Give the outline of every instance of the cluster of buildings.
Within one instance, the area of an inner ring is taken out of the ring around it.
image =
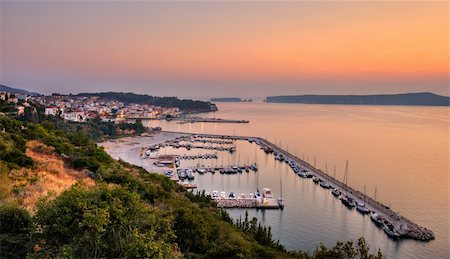
[[[31,97],[25,94],[17,93],[18,94],[13,94],[5,92],[0,92],[0,100],[5,101],[11,104],[16,108],[18,116],[19,115],[23,115],[27,106],[32,108],[35,113],[36,111],[35,107],[31,106],[30,99]]]
[[[170,117],[175,117],[180,114],[179,109],[174,107],[164,108],[152,105],[138,104],[133,104],[127,105],[122,102],[114,100],[105,100],[95,96],[87,97],[82,96],[64,95],[38,96],[29,96],[18,94],[0,93],[0,99],[16,104],[16,108],[19,115],[23,113],[26,105],[29,106],[29,102],[37,103],[45,107],[45,115],[59,116],[68,121],[78,122],[82,122],[99,117],[104,121],[109,121],[118,123],[132,119],[156,119]],[[19,102],[20,99],[24,102]],[[18,105],[20,103],[25,105]]]

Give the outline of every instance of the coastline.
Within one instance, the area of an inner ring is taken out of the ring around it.
[[[147,136],[131,136],[119,138],[102,142],[96,144],[103,147],[108,154],[112,157],[117,160],[122,160],[128,163],[136,165],[141,167],[145,169],[149,172],[160,173],[165,173],[169,168],[163,167],[159,167],[153,164],[153,163],[157,161],[156,159],[146,158],[142,158],[141,155],[142,149],[149,146],[162,143],[168,140],[175,139],[175,138],[188,135],[189,134],[170,132],[160,132]]]

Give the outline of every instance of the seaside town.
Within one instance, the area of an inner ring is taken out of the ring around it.
[[[59,95],[55,94],[48,96],[34,96],[21,93],[14,93],[0,92],[0,99],[9,103],[13,104],[18,115],[24,114],[26,107],[34,108],[30,103],[35,103],[39,104],[45,108],[45,115],[50,115],[62,117],[65,121],[82,122],[99,117],[104,121],[117,122],[115,123],[125,122],[131,119],[160,119],[170,117],[176,117],[181,114],[179,109],[175,107],[164,107],[142,104],[127,104],[114,100],[104,100],[94,96],[90,97],[70,95]]]

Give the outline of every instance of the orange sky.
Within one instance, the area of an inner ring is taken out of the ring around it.
[[[227,85],[239,91],[244,84],[251,83],[252,87],[278,81],[283,82],[298,83],[299,88],[279,86],[282,92],[302,93],[308,89],[300,86],[306,82],[317,85],[318,92],[331,92],[350,91],[341,85],[357,80],[361,85],[362,92],[408,91],[408,82],[416,82],[411,90],[435,91],[443,94],[447,93],[448,69],[448,5],[444,2],[262,2],[207,3],[203,2],[134,2],[130,3],[110,2],[75,2],[67,3],[45,2],[4,2],[2,6],[2,83],[29,84],[31,88],[54,87],[62,82],[79,80],[78,86],[82,91],[85,84],[119,86],[128,80],[140,81],[131,85],[141,92],[153,84],[162,94],[163,85],[177,85],[187,88],[199,81],[207,80],[209,85]],[[373,83],[381,80],[396,83],[379,85]],[[269,94],[272,87],[260,87]],[[364,88],[364,81],[369,85],[376,88]],[[324,80],[334,86],[324,87]],[[22,78],[31,75],[30,83]]]

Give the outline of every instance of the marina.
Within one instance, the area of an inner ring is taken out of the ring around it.
[[[273,153],[275,159],[280,162],[284,162],[292,168],[293,172],[304,178],[312,178],[315,183],[325,189],[331,189],[330,194],[341,200],[343,204],[350,209],[355,208],[355,212],[357,211],[364,215],[371,213],[375,213],[382,218],[382,222],[381,226],[388,236],[400,238],[409,238],[422,241],[429,241],[434,239],[434,233],[430,230],[415,223],[392,210],[387,206],[373,199],[369,196],[355,189],[343,182],[333,177],[303,160],[263,138],[257,137],[205,134],[182,133],[190,135],[197,139],[213,139],[239,141],[247,141],[251,143],[256,143],[263,150],[267,153]],[[254,205],[250,206],[251,202],[237,201],[241,199],[237,199],[233,202],[220,201],[221,206],[228,207],[222,204],[230,204],[229,207],[255,207]]]

